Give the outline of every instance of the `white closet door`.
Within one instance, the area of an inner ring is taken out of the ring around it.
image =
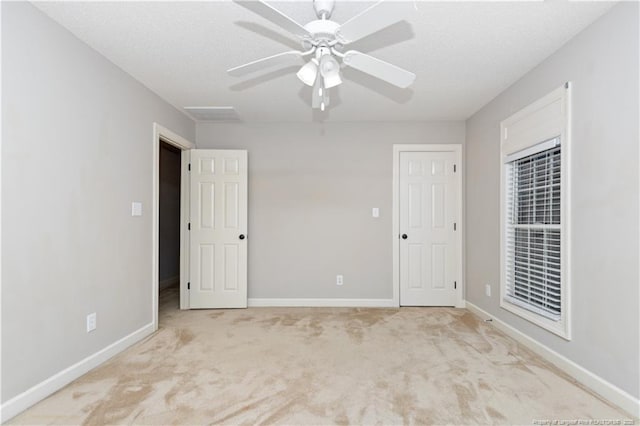
[[[456,152],[400,152],[400,306],[454,306],[456,302],[456,288],[457,284],[456,269],[459,260],[460,252],[456,243],[455,233],[457,229],[457,175],[454,170],[456,159]]]
[[[243,150],[214,150],[196,149],[191,151],[190,178],[190,286],[189,294],[190,308],[243,308],[247,305],[247,152]]]

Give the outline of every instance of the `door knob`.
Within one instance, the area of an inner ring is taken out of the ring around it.
[[[406,239],[405,240],[408,238],[407,234],[402,234],[402,239]]]
[[[245,235],[244,234],[240,234],[239,237],[240,241],[241,240],[245,239]]]

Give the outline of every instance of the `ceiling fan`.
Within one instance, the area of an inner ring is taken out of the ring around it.
[[[260,59],[229,69],[228,73],[233,76],[241,76],[268,67],[289,61],[293,58],[310,57],[309,61],[301,67],[296,76],[306,85],[313,87],[312,107],[324,111],[329,105],[329,89],[337,86],[342,83],[340,71],[341,66],[351,67],[401,88],[406,88],[412,84],[415,79],[415,74],[389,63],[355,50],[342,51],[344,46],[384,28],[402,19],[392,11],[379,7],[384,0],[379,1],[342,24],[330,20],[335,4],[335,0],[313,0],[313,5],[318,19],[302,25],[264,1],[253,1],[233,0],[237,3],[283,28],[299,38],[303,47],[302,51],[293,50]]]

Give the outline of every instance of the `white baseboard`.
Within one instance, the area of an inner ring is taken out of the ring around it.
[[[9,400],[0,406],[0,422],[3,423],[60,389],[66,385],[109,359],[124,350],[128,347],[153,333],[155,327],[150,323],[84,359],[52,376]]]
[[[491,315],[477,306],[466,300],[466,308],[483,319],[492,318],[491,324],[531,350],[553,364],[602,397],[623,409],[635,417],[640,417],[640,400],[581,366],[530,337],[503,321]]]
[[[159,281],[159,289],[161,290],[174,285],[176,286],[179,285],[180,280],[180,276],[173,276]]]
[[[397,304],[391,299],[349,299],[315,298],[248,298],[248,307],[387,307],[398,308]]]

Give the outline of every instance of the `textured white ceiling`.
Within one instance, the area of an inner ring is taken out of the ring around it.
[[[548,0],[544,2],[394,2],[386,7],[402,8],[407,19],[349,46],[417,73],[417,80],[410,89],[401,90],[352,69],[344,69],[345,82],[332,92],[332,106],[327,112],[311,111],[310,90],[295,77],[298,66],[285,66],[239,79],[226,75],[227,69],[259,58],[300,47],[285,31],[238,5],[228,1],[206,2],[35,2],[37,7],[176,107],[193,106],[234,106],[243,121],[307,122],[314,120],[341,121],[414,121],[467,119],[472,114],[613,6],[614,2],[573,2]],[[302,23],[315,19],[311,0],[270,3]],[[343,22],[372,3],[338,0],[333,17],[338,22]]]

